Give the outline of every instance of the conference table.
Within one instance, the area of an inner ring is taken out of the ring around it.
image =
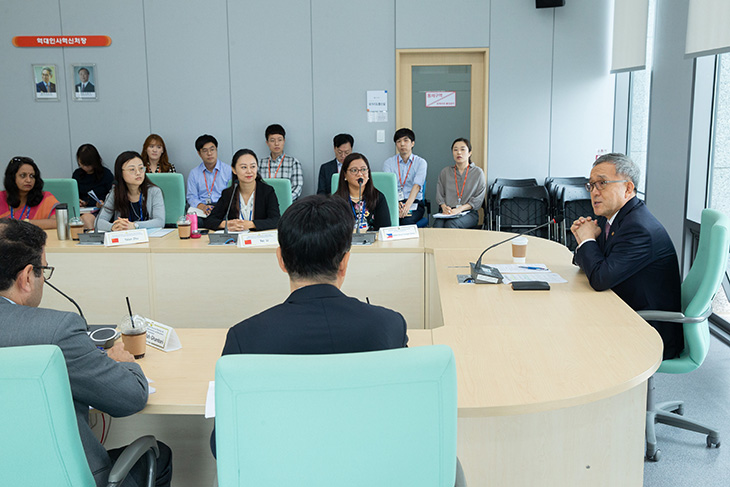
[[[504,233],[470,230],[420,229],[418,238],[353,248],[343,292],[397,310],[407,318],[410,347],[444,343],[453,349],[457,365],[458,395],[458,453],[470,485],[613,485],[642,486],[646,382],[661,363],[662,343],[658,334],[611,291],[592,291],[583,272],[571,264],[571,251],[555,242],[529,236],[527,263],[545,264],[568,282],[551,284],[551,291],[513,291],[509,285],[458,284],[457,275],[468,274],[470,265],[484,248],[506,237]],[[176,416],[176,427],[203,414],[206,393],[229,326],[284,300],[289,293],[288,279],[278,266],[274,247],[242,248],[207,246],[207,239],[181,241],[175,232],[144,244],[112,248],[82,246],[56,239],[50,231],[46,258],[55,268],[54,283],[76,298],[91,323],[116,323],[126,311],[125,295],[130,297],[136,312],[176,328],[184,348],[167,354],[148,347],[147,356],[139,361],[156,390],[144,411],[123,424],[132,426],[144,416],[157,419],[141,423],[146,427]],[[201,461],[212,469],[212,456],[194,455],[196,463],[176,464],[176,478],[192,478]],[[484,263],[511,263],[510,244],[491,249],[484,257]],[[72,310],[68,303],[46,290],[42,306]],[[207,435],[199,439],[207,451]]]

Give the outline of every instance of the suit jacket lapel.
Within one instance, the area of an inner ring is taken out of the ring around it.
[[[609,231],[609,238],[607,239],[603,236],[602,236],[604,244],[603,249],[608,250],[612,246],[614,238],[610,236],[619,231],[623,220],[631,211],[638,206],[642,202],[635,196],[630,200],[620,209],[613,222]],[[603,229],[607,221],[604,217],[602,229]]]

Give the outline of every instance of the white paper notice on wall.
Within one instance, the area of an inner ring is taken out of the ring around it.
[[[366,107],[367,117],[367,123],[388,122],[388,109],[387,90],[367,90],[367,103]]]
[[[456,107],[456,91],[427,91],[425,94],[425,105],[427,108],[448,107]]]

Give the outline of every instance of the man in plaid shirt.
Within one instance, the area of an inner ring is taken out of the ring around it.
[[[296,158],[289,156],[284,153],[285,138],[286,133],[283,127],[278,124],[272,124],[266,128],[265,134],[267,146],[270,148],[270,156],[260,159],[258,169],[259,173],[262,178],[283,178],[291,180],[292,192],[292,201],[295,201],[301,195],[303,183],[303,176],[301,164]]]

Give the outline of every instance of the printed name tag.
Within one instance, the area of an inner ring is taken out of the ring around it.
[[[387,241],[419,238],[419,233],[416,225],[407,225],[403,226],[384,227],[379,230],[379,234],[378,241]]]
[[[248,247],[267,246],[278,245],[277,231],[268,231],[266,232],[251,232],[238,235],[237,247],[241,248]]]
[[[108,247],[134,244],[141,243],[145,243],[149,241],[148,235],[146,229],[134,229],[136,230],[131,230],[111,232],[106,232],[104,235],[104,245]]]
[[[147,319],[148,325],[146,340],[148,345],[166,352],[177,350],[182,348],[179,338],[172,327],[162,324],[153,320]]]

